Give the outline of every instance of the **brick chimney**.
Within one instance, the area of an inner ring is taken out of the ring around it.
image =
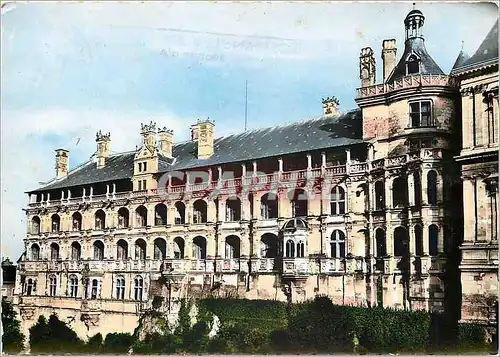
[[[159,150],[162,155],[169,158],[172,158],[173,154],[173,130],[169,130],[165,127],[162,128],[158,130],[159,142]]]
[[[382,53],[381,57],[383,62],[383,79],[384,83],[386,82],[396,65],[396,53],[397,55],[396,40],[394,39],[388,39],[383,41],[382,46]]]
[[[207,118],[206,120],[198,121],[197,123],[191,126],[191,137],[192,141],[198,141],[198,146],[197,153],[198,159],[206,159],[212,156],[214,152],[214,146],[215,126],[214,122]]]
[[[56,178],[59,179],[66,177],[68,175],[69,167],[69,151],[65,149],[57,149],[56,151],[55,149],[56,155]]]
[[[332,97],[323,98],[322,100],[323,108],[323,116],[335,116],[339,114],[339,101],[336,97],[332,96]]]
[[[97,149],[97,168],[101,168],[105,167],[106,160],[109,156],[110,148],[110,133],[104,134],[99,130],[96,135]]]

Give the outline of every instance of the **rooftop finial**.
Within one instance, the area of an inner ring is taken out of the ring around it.
[[[413,10],[415,10],[416,3],[413,3]]]

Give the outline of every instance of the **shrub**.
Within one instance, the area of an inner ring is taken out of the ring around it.
[[[9,353],[17,353],[21,352],[23,348],[23,344],[25,337],[20,330],[20,322],[17,318],[17,313],[13,310],[12,305],[8,300],[2,299],[2,328],[3,332],[2,337],[2,341],[3,351]]]
[[[44,353],[48,352],[53,353],[58,353],[81,352],[85,344],[77,335],[74,331],[63,322],[59,320],[57,315],[55,313],[50,316],[48,321],[42,316],[40,316],[36,324],[30,328],[30,344],[32,352]]]
[[[88,353],[98,353],[102,352],[103,344],[103,338],[101,334],[97,332],[97,334],[89,338],[86,344],[85,349]]]
[[[132,335],[129,333],[108,333],[104,341],[103,349],[105,353],[128,353],[128,352],[134,341]]]

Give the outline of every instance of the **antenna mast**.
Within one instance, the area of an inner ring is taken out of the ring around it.
[[[248,95],[247,88],[247,82],[248,82],[246,79],[245,84],[245,118],[244,131],[248,130],[247,129],[247,93]]]

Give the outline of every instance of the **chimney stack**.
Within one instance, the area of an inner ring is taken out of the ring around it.
[[[329,116],[335,116],[339,114],[339,101],[336,97],[332,96],[332,97],[323,98],[322,100],[323,108],[323,115],[328,117]]]
[[[381,55],[383,63],[383,78],[384,84],[388,79],[396,65],[396,55],[397,51],[396,44],[396,39],[388,39],[383,41],[382,46],[382,55]]]
[[[360,72],[361,86],[364,87],[370,86],[375,84],[376,80],[376,64],[373,51],[370,47],[366,47],[361,50],[360,59]]]
[[[165,127],[158,130],[159,140],[159,150],[162,155],[166,157],[171,158],[173,157],[173,130],[169,130]]]
[[[105,167],[106,160],[109,156],[110,148],[110,133],[104,134],[99,130],[96,135],[97,149],[97,168],[101,168]]]
[[[213,155],[214,151],[214,146],[215,126],[214,122],[208,118],[202,121],[198,120],[198,122],[191,126],[191,135],[192,141],[198,141],[198,146],[197,153],[198,159],[205,159],[209,158]]]
[[[56,178],[59,179],[66,177],[68,175],[69,167],[69,151],[64,149],[57,149],[56,151],[55,149],[56,155]]]
[[[151,121],[150,124],[142,124],[141,122],[141,134],[143,137],[143,146],[147,147],[151,152],[155,152],[156,148],[156,135],[157,131],[155,122]]]

